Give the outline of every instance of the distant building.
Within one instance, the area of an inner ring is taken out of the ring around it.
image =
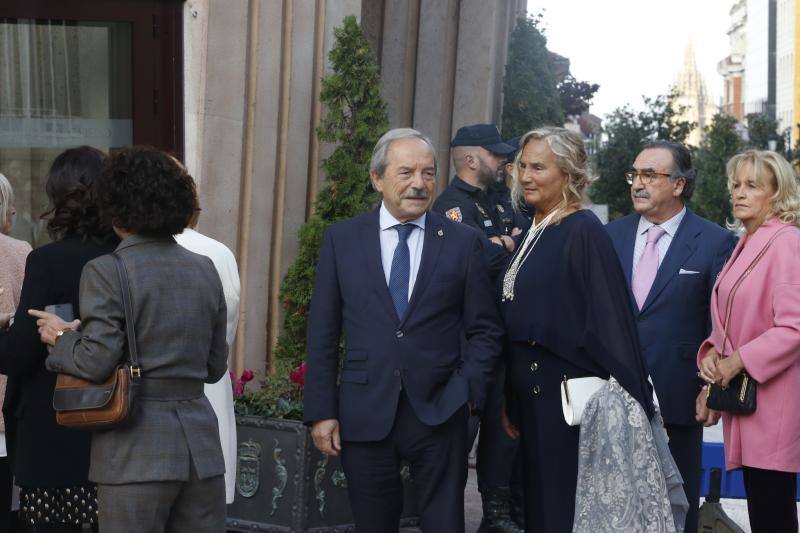
[[[737,0],[731,8],[730,13],[730,26],[728,32],[730,47],[730,54],[719,62],[717,68],[718,73],[723,77],[724,86],[722,100],[722,112],[734,117],[740,122],[744,120],[744,76],[745,70],[744,61],[746,49],[746,0]]]
[[[795,17],[797,0],[778,0],[776,22],[776,118],[779,125],[778,132],[790,131],[796,122],[795,113],[795,95],[797,91],[795,58],[796,34],[796,24]],[[794,135],[790,142],[792,145],[798,136]]]
[[[745,71],[744,78],[744,111],[745,115],[753,113],[767,113],[771,116],[775,117],[775,86],[774,55],[770,58],[770,50],[774,51],[774,38],[771,43],[770,34],[776,30],[770,24],[770,8],[775,6],[775,0],[746,0],[746,21],[745,25],[746,41],[744,64]]]
[[[679,111],[678,119],[694,123],[695,127],[689,135],[686,141],[689,145],[698,146],[703,136],[703,129],[710,124],[713,117],[717,111],[709,96],[705,82],[697,67],[693,47],[691,40],[686,47],[682,69],[676,77],[674,84],[674,88],[677,94],[676,105]]]

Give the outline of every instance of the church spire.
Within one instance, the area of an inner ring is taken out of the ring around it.
[[[695,54],[692,40],[690,38],[685,49],[682,68],[675,78],[673,89],[677,92],[676,108],[683,109],[678,119],[696,123],[696,127],[687,138],[687,142],[695,146],[699,145],[704,128],[709,125],[716,110],[708,94],[704,80],[697,66]]]

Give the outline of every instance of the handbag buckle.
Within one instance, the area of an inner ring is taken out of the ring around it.
[[[141,377],[141,368],[137,365],[132,365],[129,367],[131,378],[134,379],[140,379]]]

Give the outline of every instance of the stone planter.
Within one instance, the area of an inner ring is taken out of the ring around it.
[[[238,446],[235,502],[227,507],[227,530],[238,532],[260,531],[281,532],[342,532],[354,530],[347,492],[347,482],[338,458],[324,456],[314,446],[308,429],[298,421],[247,416],[237,416],[237,434]],[[400,471],[404,484],[404,496],[403,525],[416,525],[416,509],[407,465]]]

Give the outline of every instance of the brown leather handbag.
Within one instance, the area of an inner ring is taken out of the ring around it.
[[[131,419],[134,411],[136,394],[141,378],[141,370],[138,364],[138,354],[130,292],[130,288],[124,263],[121,257],[115,253],[111,255],[115,261],[120,282],[125,318],[125,326],[127,337],[127,361],[121,365],[102,383],[96,383],[63,373],[58,375],[54,392],[53,403],[58,424],[67,427],[93,429],[105,429],[120,426]]]

